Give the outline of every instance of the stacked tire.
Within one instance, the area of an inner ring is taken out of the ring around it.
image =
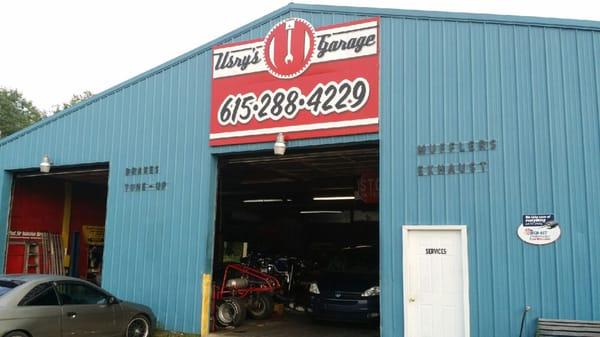
[[[235,297],[227,298],[216,302],[216,311],[215,316],[217,325],[221,327],[237,327],[241,325],[248,315],[252,319],[262,320],[267,319],[272,315],[274,308],[274,301],[272,295],[261,293],[253,295],[247,300]]]
[[[216,305],[216,311],[215,315],[217,324],[222,327],[226,327],[230,326],[237,327],[241,325],[246,318],[247,310],[245,301],[239,298],[231,297],[232,298],[227,298],[217,302]]]

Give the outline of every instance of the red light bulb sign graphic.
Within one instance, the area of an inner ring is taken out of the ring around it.
[[[327,26],[316,29],[306,20],[299,18],[287,18],[274,25],[264,38],[213,47],[213,68],[210,145],[216,146],[263,142],[272,142],[278,133],[284,133],[288,140],[378,132],[379,54],[378,38],[379,18],[373,18]]]

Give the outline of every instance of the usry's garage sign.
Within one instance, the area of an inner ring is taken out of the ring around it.
[[[213,68],[210,141],[210,146],[215,146],[275,141],[275,134],[284,133],[287,140],[378,132],[379,54],[378,38],[379,18],[374,18],[327,26],[316,29],[306,20],[298,18],[288,18],[276,24],[263,39],[254,40],[217,46],[213,48]]]

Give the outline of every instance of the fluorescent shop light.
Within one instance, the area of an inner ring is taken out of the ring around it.
[[[316,201],[323,201],[342,200],[354,200],[357,198],[354,196],[331,196],[329,197],[313,197],[313,200]]]
[[[305,211],[300,211],[300,214],[339,214],[343,213],[342,211],[328,210],[303,210]]]
[[[261,203],[278,202],[283,202],[283,199],[246,199],[248,200],[243,200],[243,203]]]

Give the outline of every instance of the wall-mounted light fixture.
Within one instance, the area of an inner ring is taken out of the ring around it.
[[[274,154],[277,155],[283,155],[285,154],[286,146],[283,133],[279,133],[276,138],[276,140],[274,144]]]
[[[52,165],[52,163],[48,155],[44,155],[40,164],[40,172],[45,173],[49,173]]]

